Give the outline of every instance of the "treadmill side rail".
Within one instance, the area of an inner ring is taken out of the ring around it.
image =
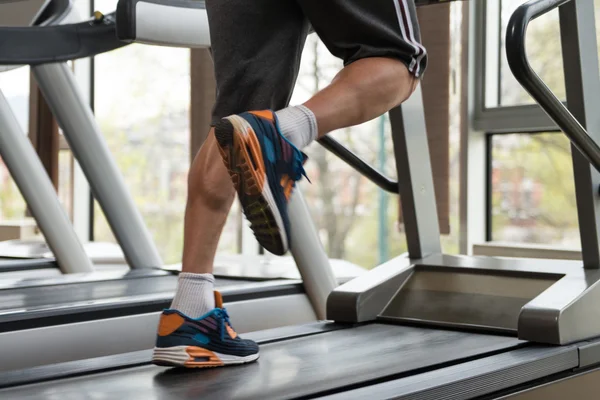
[[[115,29],[114,14],[110,13],[100,18],[72,24],[48,26],[16,27],[0,27],[0,56],[0,65],[22,65],[26,64],[35,65],[46,63],[64,62],[97,55],[120,48],[128,44],[117,39]]]
[[[568,275],[557,282],[540,295],[524,306],[519,317],[518,334],[520,339],[544,343],[563,345],[599,336],[600,330],[600,317],[598,313],[598,304],[600,304],[600,272],[586,269],[582,277],[580,268],[579,274]]]
[[[406,253],[370,271],[366,274],[338,287],[329,295],[327,303],[327,318],[336,322],[357,323],[375,320],[377,317],[412,274],[413,266]]]
[[[578,366],[578,351],[576,345],[567,347],[527,347],[440,369],[412,376],[402,379],[398,379],[324,397],[329,400],[390,399],[409,399],[413,400],[424,399],[473,399],[523,384],[555,374],[571,370]]]

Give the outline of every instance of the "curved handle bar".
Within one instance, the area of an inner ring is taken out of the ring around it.
[[[525,41],[528,24],[536,18],[572,0],[531,0],[517,8],[511,17],[507,27],[506,40],[506,52],[509,65],[514,76],[527,91],[540,105],[543,109],[561,129],[594,167],[600,171],[600,147],[588,134],[586,130],[572,114],[539,77],[531,67],[527,58]]]
[[[387,192],[398,194],[399,192],[398,182],[390,179],[363,160],[349,149],[336,140],[329,136],[324,136],[317,141],[326,149],[338,157],[379,187]]]

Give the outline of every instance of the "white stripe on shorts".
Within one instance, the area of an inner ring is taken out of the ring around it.
[[[427,53],[425,49],[416,39],[414,33],[413,25],[407,2],[407,0],[393,0],[395,7],[401,31],[403,37],[413,48],[415,52],[415,57],[412,61],[409,67],[409,71],[413,73],[418,77],[421,71],[420,69],[421,62]],[[402,4],[399,2],[402,1]]]

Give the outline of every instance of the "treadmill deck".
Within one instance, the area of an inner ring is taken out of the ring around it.
[[[349,329],[344,329],[287,340],[277,341],[261,345],[261,357],[257,362],[243,366],[202,370],[180,370],[163,368],[149,365],[133,368],[126,368],[114,365],[103,370],[108,372],[0,390],[0,398],[20,399],[33,397],[52,398],[202,399],[278,399],[330,394],[367,384],[394,379],[444,367],[472,359],[487,356],[521,347],[524,343],[514,338],[509,337],[382,324],[370,324]]]

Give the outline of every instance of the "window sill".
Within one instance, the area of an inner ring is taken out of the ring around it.
[[[473,244],[473,255],[478,256],[504,257],[521,258],[549,259],[570,260],[581,260],[581,251],[572,249],[562,249],[547,245],[528,244],[524,244],[505,242],[488,242],[480,244]]]

